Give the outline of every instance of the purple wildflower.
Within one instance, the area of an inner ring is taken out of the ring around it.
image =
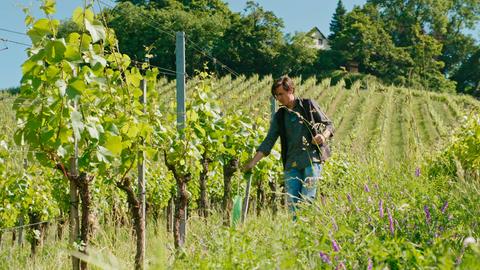
[[[347,195],[347,198],[350,204],[352,202],[352,198],[349,192]]]
[[[319,255],[321,258],[323,262],[330,264],[331,262],[329,255],[325,253],[320,251]]]
[[[338,231],[338,227],[336,222],[334,218],[335,217],[331,217],[333,229],[336,231]]]
[[[338,270],[342,269],[346,269],[346,267],[344,263],[342,262],[340,262],[335,269]]]
[[[424,211],[426,216],[426,220],[427,224],[430,224],[431,218],[430,212],[428,207],[426,204],[424,207]]]
[[[367,270],[372,270],[373,268],[373,262],[371,258],[370,259],[369,257],[368,262]]]
[[[445,201],[445,202],[441,209],[442,214],[444,214],[446,210],[448,207],[448,201]]]
[[[383,201],[384,200],[380,199],[379,204],[379,214],[380,218],[383,218],[384,216]]]
[[[389,208],[387,208],[387,212],[389,221],[389,228],[392,235],[394,235],[395,230],[394,228],[394,224],[393,220],[392,215]]]
[[[332,246],[334,251],[336,252],[340,251],[340,246],[339,246],[334,238],[331,239],[332,243]]]
[[[379,190],[379,186],[378,183],[376,183],[375,182],[374,187],[377,191]]]
[[[364,187],[365,192],[370,192],[370,190],[367,184],[365,182]]]
[[[416,167],[415,172],[415,176],[418,177],[420,176],[420,168],[418,167]]]

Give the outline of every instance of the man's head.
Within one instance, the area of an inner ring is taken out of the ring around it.
[[[295,99],[294,95],[295,89],[293,82],[288,76],[282,76],[282,77],[275,81],[274,82],[271,89],[271,93],[273,97],[279,101],[282,105],[287,106],[293,103]]]

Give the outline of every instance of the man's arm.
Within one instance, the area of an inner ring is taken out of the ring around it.
[[[243,167],[243,171],[246,172],[251,170],[265,155],[263,152],[259,151],[257,151],[254,157]]]
[[[276,113],[272,119],[269,130],[266,137],[263,142],[259,146],[255,155],[243,168],[243,171],[248,171],[252,169],[262,158],[269,155],[273,147],[279,136],[279,130],[278,119],[277,121],[278,114]]]
[[[315,123],[321,123],[325,125],[325,129],[321,134],[317,134],[313,139],[312,142],[315,144],[322,144],[326,142],[328,138],[332,137],[334,133],[334,130],[333,123],[323,112],[315,101],[311,100],[311,103],[313,111],[313,115]]]

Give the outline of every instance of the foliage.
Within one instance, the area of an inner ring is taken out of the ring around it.
[[[371,0],[347,13],[342,1],[339,1],[331,22],[329,40],[332,50],[316,51],[311,48],[307,33],[282,34],[283,21],[272,12],[250,1],[242,13],[233,13],[223,1],[188,1],[172,0],[142,1],[122,0],[113,8],[104,10],[107,24],[116,31],[120,48],[135,61],[143,61],[148,57],[153,65],[174,70],[174,31],[184,31],[187,35],[187,67],[187,73],[192,74],[207,62],[210,69],[221,75],[229,74],[227,66],[242,74],[254,74],[280,76],[288,73],[297,76],[318,75],[357,63],[361,72],[379,77],[381,80],[398,85],[442,92],[453,92],[455,88],[452,78],[458,82],[457,91],[465,91],[464,80],[459,76],[454,76],[475,52],[475,41],[471,36],[464,34],[464,30],[474,28],[480,13],[476,0],[442,0],[441,4],[420,0],[403,1],[395,0]],[[60,36],[75,30],[72,23],[65,21],[60,28]]]
[[[279,75],[281,64],[276,61],[279,55],[280,49],[284,43],[281,31],[283,27],[283,21],[272,12],[264,10],[259,4],[249,1],[242,16],[235,14],[231,17],[231,26],[225,32],[221,42],[216,49],[215,54],[228,66],[234,66],[236,71],[243,74],[249,74],[258,73],[263,75],[270,74]]]
[[[468,60],[462,64],[462,65],[452,78],[458,82],[458,89],[463,92],[472,94],[476,96],[480,96],[480,48],[478,48],[476,52],[468,58]]]
[[[463,180],[468,178],[472,181],[480,179],[480,158],[478,154],[480,150],[480,118],[478,111],[464,117],[462,126],[456,133],[452,140],[451,144],[438,155],[433,158],[430,162],[431,163],[429,173],[430,177],[443,177],[446,179],[457,177],[461,178]]]
[[[335,42],[336,39],[339,33],[343,31],[346,26],[345,17],[347,11],[341,0],[339,0],[336,7],[335,12],[332,17],[332,19],[330,23],[330,32],[331,32],[328,38],[331,42]]]
[[[24,75],[20,92],[15,98],[14,107],[17,119],[6,123],[4,129],[16,127],[15,146],[11,134],[0,136],[0,197],[6,204],[0,210],[0,225],[13,226],[24,211],[41,212],[43,220],[65,213],[69,205],[66,195],[70,161],[74,153],[74,143],[79,142],[79,170],[94,177],[92,193],[95,210],[106,225],[112,220],[108,217],[125,213],[124,195],[115,193],[112,183],[134,178],[139,152],[146,152],[149,178],[147,198],[155,219],[172,194],[175,180],[162,163],[166,161],[183,175],[196,179],[204,170],[200,163],[205,153],[213,160],[207,188],[217,206],[222,188],[221,166],[234,159],[243,162],[249,159],[265,135],[270,115],[268,111],[270,76],[259,80],[259,76],[215,79],[204,71],[189,81],[189,89],[194,89],[187,105],[185,130],[178,131],[175,123],[174,104],[168,101],[174,95],[173,84],[157,80],[158,71],[147,66],[132,67],[130,57],[117,51],[117,41],[112,30],[103,26],[90,8],[75,10],[72,20],[76,26],[59,36],[60,22],[50,18],[54,8],[49,0],[43,6],[47,18],[31,21],[30,37],[34,46],[28,50],[29,58],[22,66]],[[338,124],[340,134],[334,148],[349,151],[348,155],[340,153],[325,166],[324,179],[320,185],[322,197],[302,214],[305,218],[299,221],[300,227],[289,223],[289,214],[281,214],[281,223],[287,223],[289,232],[278,228],[278,223],[251,223],[257,234],[252,238],[243,231],[211,226],[219,237],[216,241],[200,237],[213,234],[204,227],[197,225],[199,233],[188,240],[184,256],[169,264],[175,266],[197,266],[196,262],[212,267],[240,267],[271,266],[288,267],[321,265],[326,255],[353,268],[368,264],[367,255],[376,265],[394,267],[432,266],[440,257],[446,265],[451,265],[453,256],[462,253],[464,265],[478,257],[473,248],[462,248],[461,242],[469,233],[478,239],[478,220],[465,210],[478,204],[475,182],[466,190],[443,179],[454,178],[468,180],[478,172],[478,139],[471,133],[453,143],[451,163],[442,163],[435,177],[413,178],[411,163],[419,161],[409,156],[409,147],[414,143],[426,150],[445,139],[444,124],[455,124],[456,117],[467,110],[479,107],[478,102],[445,94],[432,94],[381,85],[369,76],[338,71],[318,85],[315,79],[304,80],[296,79],[298,92],[303,96],[318,99]],[[388,52],[381,50],[381,38],[388,38],[377,10],[371,7],[357,8],[348,16],[355,25],[347,30],[359,37],[353,51],[363,53],[364,67],[387,74],[388,70],[376,57],[376,50],[388,57]],[[416,73],[432,72],[419,79],[435,83],[441,63],[428,60],[439,56],[440,46],[434,39],[418,30],[417,39],[407,50],[418,50],[419,59],[412,59]],[[278,41],[276,29],[282,21],[251,2],[245,17],[238,17],[238,24],[255,22],[264,38]],[[278,151],[272,151],[272,157],[262,160],[254,171],[254,185],[260,191],[263,184],[279,182],[280,169]],[[377,220],[372,200],[383,200],[387,209],[393,213],[393,222],[384,216]],[[280,62],[289,62],[292,69],[310,61],[302,53],[291,59],[275,56],[273,49],[271,56]],[[451,203],[457,220],[451,220],[437,210],[446,199]],[[29,152],[30,168],[22,169],[23,156],[10,159],[9,150],[16,150]],[[189,181],[187,199],[193,202],[199,195],[197,182]],[[392,171],[384,172],[386,161],[379,161],[378,152],[389,155],[394,162]],[[144,79],[150,101],[145,105],[138,100],[143,93],[140,81]],[[308,38],[300,33],[288,43],[299,48]],[[244,184],[238,174],[233,177],[237,194],[242,193]],[[338,195],[349,191],[357,204],[349,205]],[[332,237],[342,245],[342,251],[326,251],[332,244]],[[379,184],[374,194],[361,188],[365,185]],[[277,240],[281,242],[280,248],[261,248]],[[474,118],[466,130],[477,130],[478,119]],[[148,6],[126,4],[134,10],[148,10]],[[369,152],[373,147],[387,145],[392,140],[392,147]],[[423,222],[425,208],[430,210],[432,217]],[[398,165],[397,159],[410,158],[409,163]],[[258,44],[268,51],[268,46],[259,37]],[[197,250],[212,250],[210,257]],[[471,232],[464,230],[463,223],[473,228]],[[61,168],[63,175],[55,174],[52,170]],[[292,253],[299,256],[298,261],[290,260]],[[444,193],[454,190],[455,194],[448,198]],[[365,247],[362,253],[351,247]],[[196,242],[206,243],[207,247],[196,246]],[[287,260],[271,261],[270,256]],[[219,103],[217,96],[229,102]],[[332,224],[341,224],[338,232]],[[304,53],[309,56],[313,51],[305,49]],[[391,223],[398,229],[391,233]],[[186,14],[184,10],[176,10],[177,14]],[[224,249],[231,250],[227,258]],[[409,211],[404,213],[404,202]],[[192,202],[190,209],[198,207]],[[439,189],[429,189],[429,184]]]
[[[277,74],[288,74],[291,76],[300,76],[309,77],[318,73],[315,67],[318,51],[310,45],[312,42],[312,38],[306,34],[302,33],[297,33],[291,37],[287,36],[287,41],[280,50],[277,62],[280,63]]]
[[[445,0],[433,2],[420,0],[401,1],[397,0],[370,0],[366,2],[375,5],[378,9],[384,22],[386,22],[386,29],[391,35],[395,45],[399,47],[415,47],[429,39],[429,47],[436,53],[430,57],[421,60],[423,64],[417,62],[414,68],[420,68],[426,64],[432,66],[438,65],[434,62],[443,62],[440,66],[434,68],[435,72],[431,77],[418,79],[418,83],[426,87],[437,91],[442,87],[447,90],[453,86],[448,81],[446,86],[445,81],[442,77],[454,74],[461,64],[465,62],[470,55],[474,53],[473,38],[464,34],[464,30],[474,28],[480,17],[480,7],[477,0]],[[409,53],[414,61],[419,51],[415,49]],[[435,82],[432,88],[432,78]]]
[[[197,9],[192,6],[192,10],[177,7],[157,8],[153,5],[139,6],[127,2],[117,5],[113,10],[105,10],[108,26],[115,30],[121,50],[135,60],[143,62],[146,58],[150,58],[150,64],[173,70],[175,61],[174,48],[175,40],[174,31],[185,31],[188,43],[192,43],[192,46],[187,46],[186,54],[187,64],[186,68],[188,74],[193,74],[195,70],[202,70],[205,61],[212,62],[206,55],[210,54],[223,35],[225,30],[230,24],[228,17],[229,13],[215,12],[208,10]],[[209,63],[214,67],[216,63]]]

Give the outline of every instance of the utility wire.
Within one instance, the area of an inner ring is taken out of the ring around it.
[[[131,60],[132,62],[133,63],[138,65],[147,64],[151,67],[159,69],[159,73],[163,74],[168,75],[176,76],[177,74],[181,74],[186,76],[187,78],[189,77],[187,73],[180,73],[170,69],[166,68],[159,67],[151,64],[147,62],[144,62],[135,60]]]
[[[151,64],[147,62],[144,62],[135,60],[131,60],[132,62],[133,63],[138,65],[147,64],[152,67],[159,69],[159,73],[166,75],[175,76],[178,74],[176,71],[166,68],[159,67]],[[97,2],[101,15],[104,19],[104,23],[106,24],[106,20],[104,16],[103,11],[104,10],[101,5],[102,4],[105,6],[109,7],[110,9],[115,10],[116,8],[101,0],[97,0]],[[151,26],[163,33],[164,33],[174,38],[176,38],[174,34],[163,30],[158,28],[153,25],[149,24]],[[187,73],[183,74],[185,77],[189,77]],[[107,24],[104,26],[108,28]]]
[[[3,38],[0,37],[0,41],[2,41],[16,44],[21,45],[23,45],[29,47],[32,45],[21,42],[11,40]]]
[[[171,37],[176,38],[176,36],[174,32],[169,32],[160,28],[158,28],[159,24],[155,25],[153,25],[145,21],[143,21],[147,24],[153,27],[154,27],[154,29],[159,31],[170,36]],[[104,2],[103,0],[97,0],[97,2],[101,3],[105,6],[106,6],[112,10],[119,10],[115,8],[117,7]],[[151,20],[151,18],[143,15],[140,16],[144,16],[142,17],[147,18],[150,20]],[[123,11],[122,11],[125,15],[127,13]],[[102,10],[101,7],[100,10]]]
[[[223,68],[236,77],[237,77],[241,76],[235,71],[231,68],[224,64],[216,58],[207,53],[206,51],[201,48],[187,36],[186,38],[190,43],[191,44],[193,49],[200,53],[208,58],[210,58],[214,63],[218,62],[222,68]]]
[[[2,31],[16,34],[20,35],[29,36],[25,33],[24,33],[8,29],[0,27],[0,31]]]

